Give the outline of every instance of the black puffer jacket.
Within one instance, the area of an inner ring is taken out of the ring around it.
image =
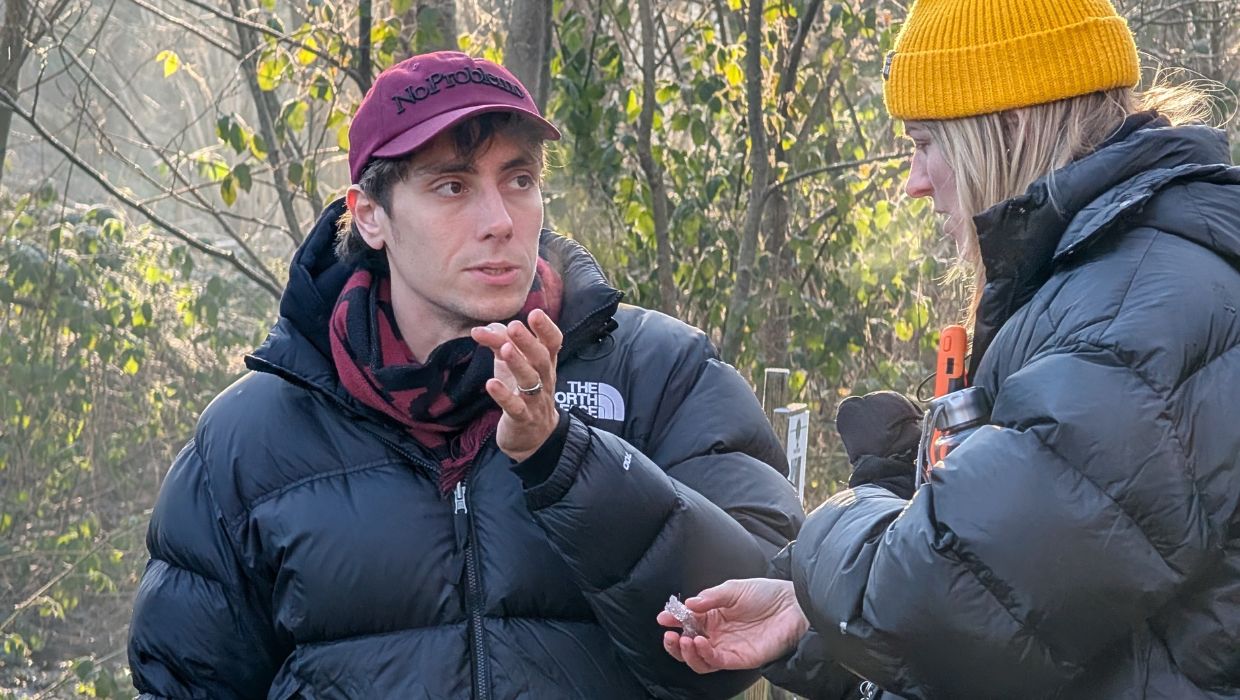
[[[670,594],[689,595],[731,577],[761,575],[770,555],[794,536],[803,518],[794,491],[772,464],[785,469],[783,454],[748,385],[733,369],[717,360],[705,335],[663,314],[623,305],[583,247],[545,232],[542,252],[563,274],[565,347],[558,369],[558,401],[576,405],[562,456],[549,478],[526,489],[492,439],[470,471],[462,500],[440,497],[433,460],[405,434],[354,401],[339,384],[327,351],[327,318],[348,273],[330,251],[340,204],[332,205],[295,259],[277,323],[267,341],[247,362],[253,370],[209,405],[162,489],[147,536],[151,558],[137,597],[129,651],[135,686],[152,697],[187,698],[357,699],[730,697],[754,680],[752,673],[699,676],[664,653],[655,616]]]
[[[1202,127],[1141,129],[1040,181],[1027,194],[990,209],[977,220],[988,277],[974,352],[984,353],[974,379],[994,395],[993,423],[968,438],[908,503],[873,485],[841,492],[811,516],[792,550],[792,579],[814,629],[797,659],[806,691],[836,683],[828,658],[907,698],[1240,698],[1240,300],[1240,168],[1227,168],[1229,153],[1222,133]]]

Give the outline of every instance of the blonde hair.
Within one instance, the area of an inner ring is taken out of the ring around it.
[[[972,326],[985,279],[973,217],[998,203],[1023,194],[1032,183],[1096,149],[1118,130],[1127,116],[1137,111],[1155,110],[1174,125],[1208,120],[1211,108],[1204,93],[1189,85],[1155,87],[1140,94],[1129,88],[1118,88],[1002,112],[956,119],[920,122],[927,130],[955,176],[959,224],[966,227],[960,258],[950,277],[956,280],[971,280],[972,293],[966,312],[968,325]]]

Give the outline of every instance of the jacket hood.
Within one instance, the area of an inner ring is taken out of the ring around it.
[[[970,372],[974,374],[994,334],[1049,278],[1053,269],[1109,235],[1142,226],[1154,227],[1204,245],[1240,268],[1240,240],[1230,223],[1240,216],[1240,196],[1225,186],[1240,185],[1240,168],[1229,167],[1230,155],[1225,133],[1206,126],[1169,127],[1163,118],[1146,119],[1123,137],[1033,183],[1023,195],[1004,201],[974,218],[987,281],[978,310]]]
[[[245,359],[248,369],[277,374],[295,383],[326,391],[353,404],[339,383],[331,355],[329,323],[337,298],[356,267],[339,259],[335,251],[337,224],[347,208],[342,197],[328,205],[292,259],[288,282],[280,300],[279,317],[263,344]],[[540,237],[540,256],[549,261],[563,279],[563,297],[560,326],[566,335],[560,358],[565,358],[614,329],[612,318],[623,294],[610,286],[592,255],[578,243],[545,229]]]

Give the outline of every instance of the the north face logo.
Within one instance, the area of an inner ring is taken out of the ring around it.
[[[599,382],[566,381],[567,391],[556,391],[555,400],[565,411],[577,406],[595,418],[608,420],[623,421],[625,417],[624,401],[618,390],[608,384]]]

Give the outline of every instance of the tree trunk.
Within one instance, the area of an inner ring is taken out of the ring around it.
[[[750,145],[749,162],[751,173],[749,198],[740,241],[740,248],[735,257],[733,266],[736,276],[727,311],[722,340],[722,354],[724,361],[736,365],[739,357],[742,337],[745,331],[749,299],[753,283],[759,236],[770,177],[770,160],[763,116],[763,78],[761,57],[763,21],[763,2],[751,1],[747,12],[745,74],[748,126]]]
[[[3,26],[0,30],[0,89],[11,98],[16,99],[21,68],[28,54],[28,50],[24,42],[30,7],[27,0],[7,0]],[[13,112],[7,105],[0,105],[0,181],[2,181],[4,165],[7,157],[7,144],[11,128]]]
[[[642,33],[642,56],[643,96],[638,128],[638,150],[639,160],[649,186],[656,244],[656,274],[660,296],[658,309],[674,317],[677,313],[678,295],[673,273],[673,264],[669,235],[669,202],[662,164],[654,157],[652,139],[654,113],[657,105],[655,75],[656,67],[655,48],[656,40],[651,0],[639,0],[639,10]]]
[[[781,191],[772,195],[766,208],[764,229],[767,234],[766,246],[769,253],[770,269],[769,273],[768,298],[771,308],[764,316],[758,336],[760,340],[760,363],[768,367],[788,367],[790,358],[789,349],[789,323],[791,312],[791,305],[788,298],[780,289],[785,278],[794,274],[795,258],[787,244],[789,223],[788,204],[785,194]]]
[[[409,48],[411,55],[433,51],[459,49],[458,41],[457,16],[455,0],[418,0],[402,17],[404,29],[402,37]]]
[[[280,109],[273,93],[263,91],[259,85],[257,77],[259,52],[257,48],[259,39],[250,28],[238,23],[234,25],[243,56],[242,71],[259,118],[259,129],[267,147],[267,160],[271,164],[276,192],[285,220],[288,235],[296,245],[300,245],[303,239],[301,228],[295,209],[293,194],[289,187],[288,173],[281,147],[275,132],[275,123]],[[243,6],[242,0],[230,0],[233,15],[244,17],[247,6]]]
[[[552,6],[552,0],[513,0],[504,53],[504,65],[524,84],[540,110],[545,110],[550,80],[549,70]]]
[[[768,367],[787,367],[789,363],[790,324],[791,306],[789,295],[780,292],[784,278],[793,274],[796,262],[795,255],[789,247],[789,205],[786,193],[782,189],[771,196],[765,213],[766,249],[769,255],[770,267],[765,296],[771,308],[764,315],[758,335],[761,362]],[[796,79],[808,34],[822,7],[824,0],[811,0],[798,23],[795,36],[782,59],[782,69],[777,89],[778,111],[785,129],[793,129],[790,106],[796,84]],[[774,162],[789,162],[789,154],[784,151],[781,138],[773,138]],[[807,118],[807,124],[814,117],[811,113]]]

